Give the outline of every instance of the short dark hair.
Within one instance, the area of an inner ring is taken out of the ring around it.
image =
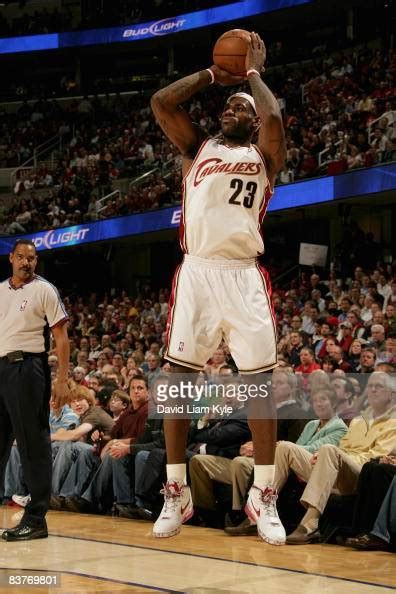
[[[148,381],[146,377],[142,374],[137,374],[139,375],[132,376],[130,380],[129,386],[131,385],[132,381],[136,380],[143,381],[145,384],[147,390],[148,388]]]
[[[19,245],[29,245],[35,248],[35,252],[37,252],[35,243],[31,240],[29,239],[20,239],[16,240],[12,248],[11,253],[14,253],[15,251]]]
[[[333,365],[335,367],[337,365],[331,357],[330,355],[325,355],[322,359],[322,367],[325,363]]]
[[[366,346],[366,347],[362,349],[361,353],[368,352],[373,353],[371,354],[375,355],[377,354],[377,350],[373,347]]]
[[[315,360],[315,354],[313,348],[312,350],[309,346],[305,346],[300,350],[303,351],[307,351]]]
[[[344,384],[345,391],[346,393],[350,393],[352,396],[354,393],[354,387],[352,382],[346,377],[334,377],[331,379],[331,383],[333,383],[335,381],[341,380]]]

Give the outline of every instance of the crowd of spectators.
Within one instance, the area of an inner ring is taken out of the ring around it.
[[[51,417],[54,470],[52,507],[76,512],[109,513],[131,518],[154,520],[161,504],[158,493],[163,476],[165,455],[161,416],[155,412],[157,388],[169,375],[169,363],[164,360],[169,289],[154,290],[147,282],[133,298],[124,292],[114,297],[92,293],[89,297],[63,296],[69,318],[71,407],[57,408],[55,383]],[[353,466],[356,480],[346,493],[354,493],[362,466],[368,474],[374,459],[393,468],[396,461],[396,440],[394,384],[396,367],[396,276],[393,267],[379,264],[373,271],[356,266],[351,279],[332,272],[323,279],[316,273],[303,273],[285,289],[275,288],[272,299],[277,324],[279,366],[273,377],[273,389],[278,411],[278,439],[282,439],[282,450],[277,453],[279,466],[286,474],[278,477],[279,489],[283,488],[291,469],[299,475],[293,460],[320,455],[322,447],[341,448],[342,455],[356,457],[356,448],[362,448]],[[192,421],[187,454],[194,496],[198,503],[197,522],[224,528],[231,534],[249,534],[253,529],[246,524],[241,507],[249,484],[253,452],[246,416],[235,399],[232,412],[225,418],[198,418]],[[226,345],[222,342],[203,370],[201,378],[210,384],[239,382],[238,371]],[[13,496],[18,505],[24,505],[29,498],[20,475],[18,452],[14,446],[5,482],[3,495],[6,503]],[[279,505],[283,520],[291,531],[297,524],[303,509],[285,502],[286,494],[295,492],[295,485],[280,498]],[[203,486],[206,464],[211,462],[207,455],[226,457],[221,472],[208,492]],[[231,485],[230,473],[233,468],[246,478],[238,482],[240,491],[231,498],[239,503],[232,506],[217,483]],[[355,442],[357,427],[372,414],[375,422],[368,425],[375,435],[369,446]],[[57,365],[56,355],[50,351],[49,363],[54,377]],[[306,470],[299,485],[309,484],[311,471]],[[371,538],[370,542],[388,550],[390,540],[381,544]],[[285,470],[286,458],[291,468]],[[227,447],[220,445],[226,439]]]
[[[63,111],[56,101],[39,101],[32,107],[25,101],[15,115],[4,116],[2,126],[4,143],[0,148],[0,160],[3,166],[17,166],[32,156],[34,149],[33,138],[43,139],[57,133],[61,136],[65,147],[54,167],[44,163],[34,170],[22,181],[17,181],[14,188],[16,199],[11,211],[2,215],[1,230],[5,233],[14,233],[41,228],[50,228],[98,218],[98,200],[112,189],[112,181],[123,176],[132,177],[151,168],[159,167],[161,171],[176,160],[175,150],[162,137],[158,128],[154,123],[147,101],[137,96],[125,102],[119,97],[114,98],[74,101]],[[108,204],[100,214],[100,218],[126,214],[152,208],[156,208],[179,201],[180,174],[173,175],[168,184],[157,172],[149,181]],[[98,122],[105,122],[98,128]]]
[[[275,286],[272,299],[277,326],[279,368],[274,372],[273,391],[278,411],[277,487],[283,491],[291,469],[298,479],[292,490],[311,489],[315,466],[334,478],[328,493],[341,475],[341,462],[352,469],[353,481],[336,483],[347,494],[357,493],[351,530],[357,536],[351,546],[388,549],[392,538],[388,514],[383,511],[389,480],[396,468],[395,388],[396,354],[396,279],[394,267],[376,263],[371,269],[356,266],[351,277],[331,271],[327,278],[304,272],[285,289]],[[69,319],[71,401],[60,408],[54,383],[50,417],[54,464],[52,508],[114,514],[137,519],[155,519],[165,457],[162,419],[154,414],[156,385],[169,376],[169,365],[164,358],[168,312],[169,288],[154,290],[146,283],[136,296],[63,296]],[[31,157],[36,146],[56,132],[64,138],[64,146],[55,167],[44,164],[15,184],[15,204],[9,212],[0,213],[0,233],[20,233],[72,224],[176,204],[179,200],[180,158],[162,135],[147,105],[147,97],[137,96],[128,100],[91,97],[73,101],[64,109],[55,101],[41,100],[31,107],[26,101],[15,115],[1,115],[0,163],[13,168]],[[277,183],[286,183],[320,174],[333,174],[395,159],[394,130],[396,53],[361,49],[351,54],[323,57],[305,67],[268,71],[268,81],[277,94],[283,110],[287,144],[287,161]],[[251,474],[253,451],[247,420],[239,405],[225,418],[199,418],[192,421],[187,456],[190,460],[190,478],[200,523],[224,527],[232,534],[250,533],[242,509]],[[213,134],[218,128],[217,116],[226,96],[223,90],[212,88],[187,106],[193,119]],[[221,343],[200,376],[210,384],[241,381],[227,345]],[[2,493],[5,503],[12,498],[21,506],[29,499],[20,470],[17,446],[13,447]],[[132,177],[156,168],[142,185],[135,186],[99,211],[101,195],[111,191],[113,180]],[[278,506],[283,520],[299,542],[307,542],[297,522],[304,512],[281,497]],[[31,33],[69,25],[59,14],[44,13],[33,22]],[[240,472],[240,491],[231,493],[232,506],[218,484],[228,485],[232,471]],[[208,481],[208,460],[211,455],[226,459],[217,478]],[[141,3],[134,3],[134,18],[149,18]],[[367,502],[367,491],[376,484],[376,501]],[[48,360],[54,376],[58,360],[51,351]],[[83,26],[100,26],[102,15],[95,21],[83,21]],[[311,536],[317,538],[317,526],[310,515]],[[156,17],[163,6],[168,12],[169,2],[157,2]],[[367,126],[384,113],[369,136]],[[321,167],[318,155],[326,149]]]
[[[322,281],[318,274],[303,273],[285,290],[274,288],[272,301],[278,328],[278,354],[281,365],[290,365],[295,371],[308,374],[317,369],[333,372],[340,369],[348,373],[371,372],[378,363],[395,365],[396,303],[396,280],[391,265],[383,265],[370,272],[366,272],[359,266],[355,268],[353,277],[347,280],[331,272],[328,280]],[[123,389],[129,381],[127,360],[130,356],[138,369],[146,374],[149,369],[144,360],[152,354],[162,355],[168,311],[169,289],[153,290],[145,284],[138,296],[132,299],[124,293],[113,299],[107,297],[99,303],[95,293],[87,299],[65,297],[64,301],[70,317],[70,335],[72,342],[71,362],[86,370],[86,375],[102,370],[103,365],[109,365],[116,376],[118,386]],[[370,354],[371,365],[362,364],[361,352]],[[114,351],[121,354],[114,369]],[[303,350],[304,362],[299,359]]]
[[[284,183],[320,174],[334,174],[395,159],[395,129],[394,131],[396,84],[396,53],[392,50],[387,53],[379,50],[371,51],[365,47],[350,54],[339,54],[321,58],[309,68],[287,73],[274,73],[274,84],[279,96],[285,99],[285,126],[287,142],[287,160],[280,181]],[[367,132],[368,126],[375,121],[371,136]],[[301,90],[303,94],[303,102],[299,103]],[[279,75],[283,79],[277,84]],[[320,154],[324,151],[323,155],[320,161]]]
[[[72,28],[72,15],[69,8],[65,7],[60,10],[56,7],[50,8],[45,7],[40,10],[35,10],[32,15],[30,11],[22,12],[13,18],[8,18],[3,14],[0,15],[0,36],[4,37],[41,34],[71,30]]]
[[[136,0],[132,3],[128,0],[102,0],[99,7],[95,0],[82,3],[81,10],[73,11],[67,6],[62,6],[60,10],[56,7],[45,7],[40,10],[22,12],[18,17],[10,18],[0,15],[0,36],[5,37],[12,36],[40,34],[108,27],[134,24],[145,21],[159,19],[183,13],[190,12],[228,3],[228,0],[185,0],[181,1],[167,0],[157,0],[153,3],[148,3],[141,0]],[[25,0],[23,8],[29,8],[29,0]]]
[[[5,234],[20,233],[153,209],[177,203],[180,199],[180,159],[174,147],[169,144],[152,117],[147,96],[135,95],[129,98],[118,95],[111,97],[87,97],[69,102],[64,108],[56,101],[39,100],[32,105],[25,101],[16,114],[1,114],[0,165],[10,167],[17,166],[32,156],[35,146],[56,132],[64,138],[63,148],[54,167],[45,162],[15,185],[16,200],[12,209],[1,216],[0,231]],[[309,65],[287,69],[269,71],[268,82],[275,91],[282,106],[287,144],[287,157],[284,169],[279,174],[278,183],[288,183],[317,175],[334,174],[395,159],[395,137],[396,53],[363,48],[352,54],[323,58]],[[211,134],[218,132],[218,116],[230,89],[214,88],[193,99],[188,107],[192,118]],[[114,180],[124,177],[135,178],[140,174],[155,169],[155,173],[144,179],[143,185],[131,185],[128,192],[105,204],[98,215],[100,197],[111,191]],[[374,121],[370,135],[367,126]]]

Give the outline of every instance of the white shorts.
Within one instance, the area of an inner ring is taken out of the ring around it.
[[[270,301],[271,295],[271,287],[268,274],[255,260],[210,260],[185,254],[183,263],[176,271],[174,276],[170,301],[167,329],[167,349],[164,358],[176,364],[200,370],[218,347],[223,337],[228,346],[240,373],[255,373],[269,370],[277,366],[276,329],[273,312]]]

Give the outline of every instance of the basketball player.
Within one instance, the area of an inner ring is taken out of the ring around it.
[[[260,227],[272,194],[277,172],[283,167],[285,152],[284,130],[277,100],[261,78],[266,55],[264,43],[256,33],[252,32],[246,58],[247,78],[252,94],[237,93],[229,97],[221,116],[221,135],[205,139],[205,133],[193,123],[181,106],[195,94],[215,82],[225,86],[239,84],[246,79],[233,76],[214,65],[171,84],[153,95],[151,104],[158,122],[166,135],[179,149],[183,157],[183,212],[180,230],[184,261],[175,274],[168,321],[168,341],[165,358],[171,362],[173,371],[177,373],[199,372],[224,337],[241,374],[250,374],[251,382],[255,381],[255,375],[272,369],[277,366],[276,334],[270,301],[271,291],[268,275],[257,263],[257,258],[264,250]],[[258,532],[265,541],[274,544],[284,544],[286,536],[276,510],[276,492],[272,489],[276,438],[276,422],[273,403],[270,398],[262,399],[260,413],[254,410],[259,398],[253,398],[256,404],[250,403],[249,422],[254,445],[254,484],[250,492],[246,510],[250,518],[257,523]],[[193,510],[190,490],[186,483],[185,448],[189,421],[182,419],[164,420],[168,464],[164,507],[152,530],[155,537],[169,537],[179,533],[182,524],[192,516]],[[252,144],[252,137],[258,133],[257,145]]]

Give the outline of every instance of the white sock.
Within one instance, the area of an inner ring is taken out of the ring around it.
[[[275,473],[275,465],[254,465],[254,485],[260,488],[260,489],[264,489],[268,487],[273,485]]]
[[[186,485],[186,463],[181,463],[179,464],[166,464],[167,481],[176,481],[185,485]]]

